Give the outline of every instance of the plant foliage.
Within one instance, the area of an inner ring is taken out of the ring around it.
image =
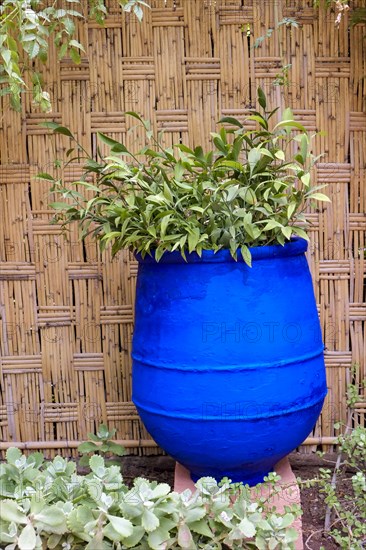
[[[78,451],[82,456],[79,462],[80,466],[88,466],[91,454],[99,454],[104,457],[113,456],[125,456],[125,448],[111,439],[116,435],[116,428],[109,429],[105,424],[101,424],[98,429],[96,434],[88,433],[89,441],[82,442],[78,447]],[[108,464],[111,464],[110,459]]]
[[[331,481],[332,472],[328,469],[320,469],[319,478],[300,482],[305,487],[318,486],[320,493],[324,494],[324,499],[331,512],[332,519],[328,533],[342,550],[364,550],[366,544],[366,427],[358,426],[349,434],[340,437],[338,442],[343,459],[340,465],[336,470],[337,480],[334,485]],[[349,476],[349,469],[354,472],[351,478],[351,488],[349,494],[345,494],[340,488],[340,480]]]
[[[143,125],[150,143],[136,154],[129,151],[123,144],[99,132],[99,138],[109,149],[108,155],[94,159],[77,144],[76,151],[70,148],[69,155],[76,155],[68,163],[85,161],[82,178],[69,186],[49,174],[37,175],[53,184],[52,189],[61,198],[51,205],[58,213],[56,218],[66,225],[73,221],[79,221],[82,239],[91,233],[100,243],[103,250],[111,241],[113,255],[125,247],[143,255],[154,253],[157,260],[167,251],[179,251],[184,258],[187,252],[201,254],[203,250],[229,249],[236,260],[239,249],[246,262],[250,265],[250,247],[275,244],[283,245],[296,235],[307,239],[305,207],[309,201],[330,201],[321,191],[322,186],[311,187],[310,170],[316,160],[311,153],[310,137],[303,126],[295,120],[290,109],[285,109],[281,121],[274,125],[272,118],[277,110],[267,111],[265,94],[260,88],[257,95],[261,111],[252,111],[244,124],[230,116],[221,119],[222,126],[218,133],[212,133],[212,149],[206,153],[200,145],[192,149],[180,143],[173,148],[164,148],[151,132],[149,123],[135,113],[128,113]],[[69,129],[47,122],[45,126],[76,141]],[[247,125],[257,123],[257,130],[249,130]]]
[[[13,109],[20,110],[22,94],[28,90],[24,73],[29,72],[32,83],[31,90],[33,101],[45,111],[49,111],[51,107],[51,101],[49,93],[44,89],[41,74],[35,70],[34,64],[35,59],[46,64],[51,37],[57,49],[59,60],[68,55],[74,63],[79,64],[84,50],[83,45],[75,39],[76,32],[76,22],[84,17],[82,10],[82,0],[65,0],[61,3],[56,0],[2,0],[0,6],[0,85],[0,95],[9,95]],[[90,0],[86,3],[88,10],[88,15],[102,25],[107,14],[105,0]],[[140,21],[143,15],[142,6],[149,6],[142,0],[118,0],[123,10],[129,12],[133,12]]]
[[[366,427],[361,425],[351,428],[353,414],[350,414],[348,422],[344,432],[338,438],[337,442],[339,453],[333,472],[328,469],[320,469],[320,476],[316,479],[304,481],[299,480],[302,485],[306,487],[317,485],[324,498],[327,508],[325,524],[325,532],[332,537],[342,550],[364,550],[366,546]],[[366,379],[359,383],[349,384],[347,388],[347,402],[351,411],[357,402],[363,400],[362,394],[366,388]],[[340,486],[340,481],[350,477],[351,472],[351,486],[350,491],[347,495]],[[353,378],[357,380],[357,373],[358,365],[353,365],[351,372]],[[334,427],[338,430],[342,426],[338,422]]]
[[[0,464],[0,545],[7,550],[41,550],[45,549],[64,550],[105,550],[134,548],[159,550],[183,548],[187,550],[202,549],[210,550],[229,549],[293,549],[297,534],[292,525],[299,511],[295,506],[286,507],[283,514],[277,513],[263,497],[252,503],[249,487],[223,480],[219,485],[213,478],[201,478],[196,484],[196,490],[193,494],[188,489],[180,494],[172,492],[168,484],[147,481],[142,478],[135,479],[131,489],[124,484],[119,468],[115,466],[106,467],[104,460],[101,456],[92,456],[89,461],[91,472],[85,476],[77,475],[75,463],[57,456],[52,462],[44,462],[41,452],[25,457],[16,447],[7,450],[6,463]],[[273,488],[278,476],[270,474],[266,485]]]

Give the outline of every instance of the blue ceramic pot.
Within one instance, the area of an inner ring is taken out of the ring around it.
[[[190,471],[193,479],[210,475],[219,480],[226,475],[232,480],[254,484],[262,480],[278,461],[302,443],[312,429],[320,413],[326,393],[326,384],[322,340],[310,273],[305,255],[308,243],[302,239],[295,239],[283,247],[279,245],[251,248],[253,268],[248,267],[242,260],[235,262],[228,251],[204,251],[201,258],[195,253],[188,255],[186,263],[178,253],[166,253],[158,263],[151,257],[139,258],[133,350],[133,401],[149,433],[162,448]]]

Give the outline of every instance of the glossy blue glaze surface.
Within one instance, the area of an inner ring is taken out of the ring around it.
[[[220,479],[224,476],[253,484],[263,479],[279,460],[299,445],[311,431],[320,413],[326,392],[323,346],[311,278],[305,255],[307,243],[300,238],[282,247],[278,245],[251,249],[253,264],[251,269],[241,260],[235,262],[228,251],[204,251],[201,258],[194,254],[187,255],[186,263],[178,253],[165,254],[158,264],[153,258],[139,258],[133,348],[133,400],[148,431],[160,446],[191,471],[193,479],[206,475]]]

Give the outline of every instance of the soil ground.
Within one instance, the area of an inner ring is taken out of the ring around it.
[[[315,486],[308,489],[301,489],[301,501],[303,512],[302,518],[304,547],[307,550],[319,550],[322,546],[326,550],[334,550],[339,548],[332,538],[325,535],[323,531],[325,511],[324,497]],[[124,479],[127,484],[131,483],[134,477],[143,477],[161,482],[165,482],[172,486],[174,482],[174,472],[175,462],[169,456],[127,456],[122,458],[122,471]],[[320,467],[332,469],[337,457],[333,454],[328,454],[321,458],[314,454],[291,453],[290,460],[295,475],[305,480],[317,477]],[[351,485],[348,480],[337,483],[338,489],[346,494]]]

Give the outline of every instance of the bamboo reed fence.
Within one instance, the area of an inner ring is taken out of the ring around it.
[[[318,184],[326,182],[332,203],[312,212],[309,257],[326,349],[326,362],[329,393],[322,415],[303,451],[334,443],[334,422],[347,420],[346,388],[352,364],[358,363],[357,383],[366,376],[366,295],[365,291],[366,167],[366,54],[365,26],[348,27],[347,15],[337,30],[334,12],[314,9],[310,0],[154,0],[141,25],[131,15],[121,15],[117,0],[109,0],[109,15],[103,29],[92,21],[79,26],[79,39],[87,48],[79,66],[66,59],[59,62],[53,49],[44,76],[54,107],[50,114],[39,113],[25,93],[21,114],[9,109],[7,96],[0,97],[0,385],[0,451],[14,444],[26,449],[43,449],[50,457],[56,453],[72,456],[78,443],[102,422],[117,428],[117,437],[134,453],[158,452],[138,418],[131,400],[130,358],[137,265],[126,251],[112,261],[109,252],[101,255],[92,241],[80,242],[76,227],[64,239],[58,226],[52,225],[48,185],[34,177],[38,171],[54,171],[53,159],[64,158],[69,144],[67,137],[51,138],[38,124],[50,119],[73,129],[86,149],[96,150],[96,132],[102,131],[135,147],[141,138],[124,112],[133,109],[152,121],[153,129],[164,130],[166,143],[206,144],[220,117],[228,114],[242,119],[255,104],[256,88],[261,84],[272,106],[289,107],[308,130],[324,132],[316,140],[316,153],[324,153],[314,174]],[[356,423],[365,423],[366,397],[361,395],[355,406]],[[68,182],[78,177],[82,169],[76,166],[63,174]],[[296,19],[299,28],[280,23],[285,18]],[[256,42],[270,27],[274,31],[255,48]]]

